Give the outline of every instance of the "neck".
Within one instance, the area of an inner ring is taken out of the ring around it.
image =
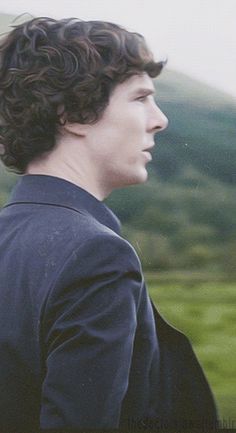
[[[77,156],[78,148],[76,153],[69,153],[61,152],[61,149],[65,150],[66,146],[60,149],[60,146],[30,162],[27,167],[26,174],[43,175],[49,175],[64,179],[82,188],[102,202],[111,192],[107,186],[98,181],[100,175],[96,172],[96,168],[92,166],[90,160],[92,160],[85,155],[87,154],[80,153],[79,159]]]

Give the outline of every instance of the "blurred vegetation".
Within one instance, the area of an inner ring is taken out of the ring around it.
[[[124,223],[124,235],[135,245],[145,269],[162,271],[178,269],[200,269],[204,271],[221,272],[226,274],[230,273],[232,278],[236,278],[236,199],[235,201],[236,186],[222,182],[199,171],[191,165],[185,165],[173,181],[165,181],[153,175],[146,186],[131,187],[124,191],[118,191],[110,198],[109,203]]]

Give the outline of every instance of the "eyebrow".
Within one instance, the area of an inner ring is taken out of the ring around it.
[[[135,90],[132,93],[133,95],[140,94],[140,93],[148,96],[149,95],[154,95],[156,93],[155,90],[156,89],[144,88],[139,88]]]

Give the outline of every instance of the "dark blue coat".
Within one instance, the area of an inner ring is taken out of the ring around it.
[[[131,245],[119,235],[119,221],[106,206],[84,190],[64,180],[49,176],[29,175],[23,176],[14,190],[10,200],[0,214],[0,429],[30,431],[39,426],[44,429],[81,428],[138,428],[142,426],[156,429],[164,425],[175,426],[179,423],[187,424],[193,420],[197,423],[213,423],[216,417],[212,395],[202,371],[185,336],[164,321],[151,303],[145,286],[138,256]]]

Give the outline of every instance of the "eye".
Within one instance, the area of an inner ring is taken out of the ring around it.
[[[145,102],[143,101],[147,100],[148,96],[149,95],[143,95],[136,98],[137,101]]]

